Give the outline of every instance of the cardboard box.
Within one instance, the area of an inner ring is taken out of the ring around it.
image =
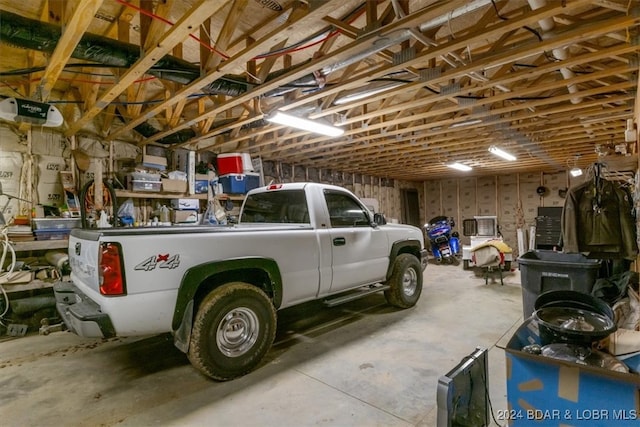
[[[183,193],[183,194],[187,192],[187,181],[177,180],[166,179],[162,178],[162,190],[166,192],[175,193]]]
[[[183,198],[179,198],[177,199],[171,199],[171,208],[178,210],[199,210],[199,199]]]
[[[617,358],[628,366],[631,372],[640,373],[640,331],[625,329],[619,329],[609,336],[607,344],[609,353],[615,355]]]
[[[168,163],[166,157],[149,155],[145,153],[143,153],[142,162],[145,165],[154,165],[159,166],[161,167],[157,169],[162,169],[166,168]]]
[[[171,210],[171,223],[197,223],[197,210]]]
[[[617,372],[611,370],[554,359],[521,351],[525,345],[540,343],[538,324],[530,317],[518,329],[505,348],[506,360],[507,394],[509,426],[576,426],[580,425],[607,426],[637,426],[640,418],[640,375]]]

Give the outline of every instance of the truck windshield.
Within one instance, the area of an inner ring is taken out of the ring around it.
[[[256,223],[297,223],[310,224],[308,207],[304,190],[283,190],[251,194],[245,201],[240,222],[245,223],[251,222]]]

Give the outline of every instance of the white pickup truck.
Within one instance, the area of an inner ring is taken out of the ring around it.
[[[217,380],[228,380],[245,374],[256,367],[270,348],[275,336],[277,310],[320,298],[331,306],[382,290],[389,304],[402,308],[413,307],[420,297],[426,256],[421,229],[406,225],[388,224],[373,215],[355,195],[341,187],[312,183],[291,183],[273,185],[249,191],[243,204],[238,225],[232,226],[183,226],[146,228],[74,229],[69,239],[70,281],[56,282],[54,289],[58,311],[70,331],[85,337],[133,336],[171,332],[176,345],[203,374]]]

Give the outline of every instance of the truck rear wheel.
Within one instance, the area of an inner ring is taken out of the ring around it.
[[[392,274],[387,283],[390,287],[384,293],[388,303],[396,307],[403,308],[408,308],[414,306],[417,302],[421,294],[423,277],[420,263],[416,257],[410,254],[400,254],[394,262]]]
[[[260,289],[244,282],[232,282],[217,288],[204,298],[195,317],[189,346],[188,357],[191,363],[204,374],[216,380],[225,381],[241,376],[249,372],[257,366],[270,348],[275,337],[276,327],[276,311],[268,296]]]

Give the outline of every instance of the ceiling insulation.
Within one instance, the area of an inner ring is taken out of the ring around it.
[[[66,135],[90,134],[101,139],[219,152],[240,151],[291,164],[405,180],[419,180],[462,175],[445,166],[454,161],[471,166],[473,175],[535,171],[558,171],[595,162],[637,157],[636,143],[625,136],[630,118],[632,126],[638,121],[637,100],[640,7],[636,1],[620,0],[473,0],[376,0],[280,1],[246,0],[89,0],[81,1],[33,0],[22,2],[0,0],[0,97],[45,101],[59,109],[65,120],[59,130]],[[339,137],[327,137],[267,122],[264,116],[279,110],[334,124],[346,131]],[[487,151],[492,145],[516,155],[517,161],[505,161]]]

